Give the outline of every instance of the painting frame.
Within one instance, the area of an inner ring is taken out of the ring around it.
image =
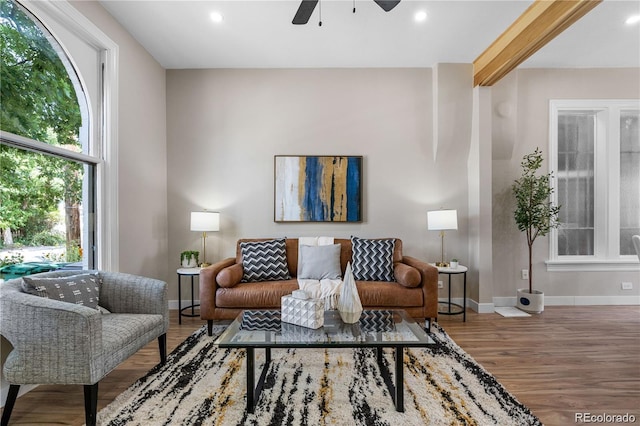
[[[274,222],[279,223],[297,222],[358,223],[362,222],[363,157],[344,155],[274,155]]]

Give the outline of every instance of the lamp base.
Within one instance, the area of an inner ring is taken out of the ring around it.
[[[200,266],[202,268],[204,268],[210,266],[212,265],[209,263],[201,263]]]
[[[435,266],[440,267],[449,267],[450,264],[447,262],[437,262],[436,261]]]

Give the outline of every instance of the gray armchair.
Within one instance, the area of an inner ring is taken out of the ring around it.
[[[24,292],[21,287],[22,278],[10,280],[0,285],[0,333],[14,346],[4,364],[4,373],[10,385],[7,399],[1,421],[2,426],[7,426],[21,384],[84,384],[85,414],[87,426],[95,425],[96,421],[98,382],[118,365],[154,339],[158,338],[161,364],[166,361],[166,333],[169,327],[169,320],[166,282],[122,273],[98,272],[102,280],[99,291],[99,304],[112,313],[104,313],[89,307],[32,295]],[[53,278],[74,275],[87,271],[55,271],[31,276]]]

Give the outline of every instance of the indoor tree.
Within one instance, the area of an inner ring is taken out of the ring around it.
[[[533,293],[532,251],[534,242],[538,236],[545,236],[554,228],[559,227],[558,216],[561,206],[553,206],[550,197],[554,190],[551,185],[552,173],[541,175],[536,174],[541,167],[543,160],[542,153],[537,147],[534,152],[524,156],[521,163],[522,171],[521,177],[514,182],[512,189],[516,199],[516,208],[514,212],[514,217],[519,230],[525,233],[528,247],[529,281],[529,293]]]

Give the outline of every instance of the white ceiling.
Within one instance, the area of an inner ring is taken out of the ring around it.
[[[372,0],[357,0],[356,13],[352,14],[353,0],[321,0],[323,26],[318,25],[319,6],[314,12],[308,24],[300,26],[290,23],[299,5],[299,0],[229,0],[225,1],[149,0],[100,0],[101,4],[167,69],[205,68],[296,68],[319,67],[431,67],[437,63],[470,63],[530,5],[531,1],[517,0],[486,1],[482,0],[458,1],[453,0],[437,1],[403,0],[393,11],[385,12]],[[521,67],[640,67],[640,24],[628,25],[624,22],[630,15],[640,14],[640,0],[606,0],[525,62]],[[428,12],[427,21],[414,23],[413,16],[418,9]],[[209,17],[212,11],[219,11],[224,18],[221,24],[214,24]]]

